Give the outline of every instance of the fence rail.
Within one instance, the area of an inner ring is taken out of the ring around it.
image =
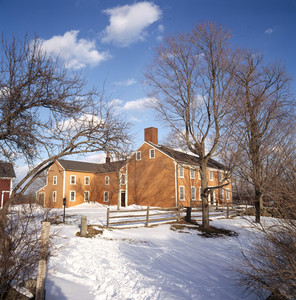
[[[135,224],[136,223],[145,224],[146,228],[151,223],[161,222],[164,223],[170,221],[180,221],[184,216],[187,221],[193,219],[197,221],[201,221],[201,215],[202,209],[201,207],[187,208],[176,207],[166,208],[155,208],[147,207],[146,209],[128,210],[110,210],[110,208],[107,208],[107,227],[121,225]],[[245,212],[245,208],[239,207],[232,205],[226,205],[220,206],[210,207],[210,217],[225,216],[228,218],[236,215]],[[129,214],[132,212],[134,214]]]
[[[111,210],[107,207],[107,227],[118,225],[138,223],[144,223],[146,227],[151,223],[173,221],[173,220],[180,221],[181,219],[181,213],[185,210],[182,208],[178,208],[174,207],[170,208],[153,208],[147,207],[146,209],[134,210]],[[131,212],[135,213],[140,212],[146,212],[143,214],[134,214],[130,215],[125,213],[129,213]],[[115,219],[120,220],[114,222]],[[162,215],[164,217],[158,217]]]

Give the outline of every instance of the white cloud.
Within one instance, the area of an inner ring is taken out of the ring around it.
[[[271,35],[274,31],[272,28],[267,28],[269,29],[265,30],[265,34]]]
[[[84,159],[83,157],[83,161],[94,163],[104,163],[106,160],[106,154],[102,152],[98,152],[100,153],[94,153],[96,154],[87,155]]]
[[[96,49],[95,40],[91,41],[84,39],[78,39],[77,36],[79,32],[78,30],[73,30],[66,32],[63,36],[59,35],[54,36],[47,40],[42,40],[43,46],[48,53],[57,56],[63,60],[68,68],[80,69],[86,67],[87,65],[92,66],[98,65],[101,62],[106,60],[111,56],[106,52],[100,52]]]
[[[125,87],[130,86],[137,83],[137,81],[135,79],[131,78],[132,79],[128,79],[124,81],[120,81],[113,83],[116,85],[125,86],[127,86]]]
[[[142,98],[132,101],[130,101],[126,102],[123,108],[127,111],[135,110],[140,111],[147,109],[147,105],[152,102],[151,98]]]
[[[120,6],[105,10],[103,12],[110,16],[109,22],[111,23],[107,26],[104,32],[104,37],[102,38],[102,42],[109,43],[113,43],[121,47],[125,47],[135,42],[143,40],[147,34],[145,30],[146,28],[161,18],[161,11],[159,7],[153,3],[144,1],[132,5],[128,5]]]

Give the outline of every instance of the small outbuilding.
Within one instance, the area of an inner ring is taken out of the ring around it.
[[[12,163],[2,162],[0,162],[0,208],[3,208],[6,203],[9,199],[12,189],[12,184],[13,178],[15,178],[16,177]]]

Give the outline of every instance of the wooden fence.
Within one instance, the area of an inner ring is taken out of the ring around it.
[[[153,208],[147,207],[146,209],[130,210],[111,210],[107,207],[107,227],[126,224],[138,223],[145,224],[146,227],[151,223],[160,222],[177,221],[181,221],[181,213],[184,212],[184,209],[175,207],[169,208]]]
[[[183,218],[188,219],[189,218],[197,221],[201,221],[202,207],[190,208],[173,207],[171,208],[153,208],[147,207],[146,209],[130,210],[110,210],[110,208],[107,208],[107,227],[120,225],[137,224],[143,224],[146,226],[153,223],[164,223],[170,221],[179,221]],[[210,207],[210,217],[224,216],[228,218],[239,214],[244,213],[245,209],[237,207],[230,205],[220,206]]]

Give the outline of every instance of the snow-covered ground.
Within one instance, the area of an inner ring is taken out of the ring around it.
[[[210,224],[215,226],[236,231],[239,236],[212,238],[205,238],[200,236],[198,231],[194,230],[172,231],[169,224],[145,228],[145,227],[117,229],[103,229],[103,234],[92,238],[80,238],[75,235],[79,230],[81,216],[87,216],[88,224],[106,224],[106,206],[87,204],[72,208],[66,209],[66,224],[52,225],[52,230],[59,230],[59,234],[54,241],[58,247],[49,261],[46,283],[46,299],[58,300],[63,299],[97,299],[133,299],[137,300],[148,299],[152,300],[161,299],[171,300],[178,299],[242,299],[241,289],[234,285],[234,277],[237,276],[231,269],[237,262],[241,247],[248,247],[253,230],[247,221],[239,217],[232,219],[214,219]],[[250,294],[246,299],[257,299],[255,294]]]

